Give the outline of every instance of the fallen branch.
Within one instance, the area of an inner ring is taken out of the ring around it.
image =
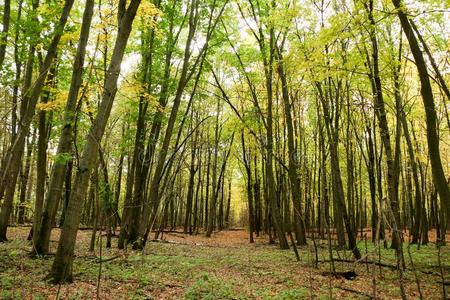
[[[364,296],[370,298],[368,299],[372,299],[374,298],[370,295],[364,292],[363,292],[349,288],[344,287],[340,286],[334,286],[334,287],[339,289],[342,290],[350,292]]]
[[[164,285],[165,287],[174,288],[182,288],[182,287],[181,285],[173,284],[165,283]]]
[[[100,260],[102,259],[99,259],[96,261],[99,263],[103,263],[111,261],[121,257],[121,255],[118,255],[105,259]]]
[[[356,278],[357,276],[357,274],[353,271],[347,271],[345,272],[322,272],[321,275],[326,276],[333,276],[336,278],[344,278],[347,280],[352,280]]]
[[[373,261],[358,261],[347,259],[333,259],[334,262],[338,262],[357,263],[364,263],[373,264],[379,266],[388,268],[393,269],[397,269],[397,267],[393,265],[390,265],[379,262]],[[329,260],[326,260],[322,261],[317,261],[320,263],[327,263],[332,262]]]
[[[345,262],[349,263],[370,264],[388,268],[393,270],[397,270],[397,266],[396,266],[374,261],[358,261],[347,259],[335,259],[332,261],[337,262]],[[424,274],[431,275],[440,275],[436,272],[432,271],[420,270],[416,270]],[[322,261],[318,261],[318,263],[330,263],[330,260],[324,260]],[[431,268],[435,267],[436,268],[439,266],[428,266]],[[405,268],[405,270],[411,270],[406,268]]]

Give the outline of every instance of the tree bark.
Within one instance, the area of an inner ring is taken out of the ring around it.
[[[287,81],[281,53],[279,50],[278,54],[279,58],[278,65],[278,71],[282,86],[282,95],[284,107],[285,123],[287,128],[288,148],[288,156],[289,162],[288,173],[290,185],[291,195],[294,211],[294,230],[297,242],[300,245],[306,245],[305,223],[302,210],[300,183],[300,177],[298,173],[299,165],[299,159],[296,148],[295,148],[293,123],[292,119],[291,104],[290,102]]]
[[[4,0],[3,18],[2,23],[2,31],[0,39],[0,70],[2,69],[4,60],[5,58],[6,50],[10,24],[10,19],[11,1],[9,0]]]
[[[248,152],[247,148],[246,150],[244,133],[242,131],[241,137],[243,156],[243,158],[244,166],[246,170],[247,180],[247,189],[248,211],[248,215],[249,221],[248,219],[249,229],[249,241],[250,243],[254,243],[253,233],[254,231],[254,221],[253,198],[251,167],[251,155],[246,153]]]
[[[385,104],[382,91],[382,86],[379,68],[378,45],[375,28],[376,24],[373,14],[373,0],[370,0],[367,7],[368,17],[371,24],[370,38],[372,47],[371,60],[368,58],[368,63],[370,67],[369,78],[370,79],[374,98],[375,113],[377,117],[380,133],[381,140],[385,151],[387,168],[387,175],[388,191],[390,208],[393,216],[392,225],[393,230],[392,243],[391,247],[398,250],[401,248],[401,235],[399,231],[401,227],[400,222],[400,211],[398,199],[398,172],[396,172],[396,163],[392,149],[389,130],[386,113]]]
[[[31,164],[32,155],[35,142],[36,130],[32,133],[31,138],[27,143],[27,148],[25,160],[25,165],[22,169],[20,176],[20,190],[19,199],[18,216],[17,220],[18,224],[24,224],[26,205],[27,200],[26,198],[27,194],[28,182],[30,176]]]
[[[438,191],[442,208],[447,218],[450,218],[450,191],[442,165],[439,147],[439,139],[437,131],[437,119],[433,93],[428,73],[428,69],[418,42],[406,13],[404,5],[401,0],[393,0],[393,4],[397,10],[397,14],[404,32],[408,40],[416,65],[419,76],[421,87],[421,93],[426,115],[426,126],[428,149],[432,172],[433,182]],[[445,220],[442,220],[441,224],[445,226]]]
[[[71,145],[73,137],[73,131],[76,115],[76,111],[78,96],[82,82],[84,60],[93,14],[94,0],[87,0],[85,6],[79,42],[77,48],[77,52],[75,57],[69,93],[64,114],[63,128],[62,129],[57,151],[56,158],[52,166],[48,187],[49,190],[45,198],[45,204],[40,221],[34,224],[33,245],[34,243],[33,251],[35,254],[40,255],[48,253],[49,242],[51,231],[57,211],[62,192],[67,162],[71,159]],[[39,197],[43,197],[42,186],[39,186]],[[37,202],[42,201],[41,198],[37,198]]]
[[[81,215],[83,201],[86,193],[90,173],[97,159],[99,145],[105,130],[106,124],[109,117],[117,89],[117,82],[120,72],[120,67],[136,13],[141,1],[142,0],[132,0],[121,19],[111,59],[105,79],[105,84],[99,109],[94,121],[85,139],[86,144],[78,165],[72,193],[68,208],[69,213],[66,217],[62,230],[55,258],[53,262],[51,271],[48,276],[53,283],[71,282],[73,279],[72,270],[74,249],[78,227]]]
[[[0,241],[7,240],[6,235],[10,213],[12,209],[15,187],[21,159],[23,155],[25,139],[28,134],[31,122],[35,113],[35,108],[42,91],[44,83],[51,65],[57,53],[57,47],[64,31],[64,28],[70,13],[74,0],[66,0],[64,6],[61,16],[55,29],[55,32],[50,44],[44,61],[40,69],[39,74],[34,84],[27,102],[26,108],[23,113],[23,117],[21,121],[21,126],[9,151],[3,173],[2,184],[6,183],[5,195],[0,216]]]

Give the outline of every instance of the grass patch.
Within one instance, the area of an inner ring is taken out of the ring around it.
[[[185,300],[193,300],[202,299],[207,300],[232,299],[236,299],[233,294],[233,290],[231,286],[227,283],[220,280],[216,277],[208,273],[204,273],[198,277],[192,286],[188,288],[184,296]]]

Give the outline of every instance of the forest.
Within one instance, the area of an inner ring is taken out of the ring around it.
[[[450,0],[0,0],[0,299],[450,299]]]

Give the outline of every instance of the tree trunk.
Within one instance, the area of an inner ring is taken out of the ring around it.
[[[167,125],[166,130],[153,176],[150,183],[149,192],[149,198],[143,206],[142,216],[138,228],[138,237],[132,246],[135,248],[141,248],[145,245],[146,239],[146,235],[152,210],[155,214],[159,203],[159,184],[163,171],[175,123],[183,92],[189,79],[189,63],[192,52],[191,51],[191,43],[192,43],[197,24],[197,9],[198,3],[196,0],[192,0],[190,6],[189,29],[187,41],[185,47],[183,65],[173,104]]]
[[[219,117],[221,109],[220,104],[222,100],[217,97],[217,106],[216,111],[217,113],[215,122],[214,135],[214,150],[212,170],[212,184],[210,196],[209,210],[207,222],[207,226],[206,237],[210,237],[214,229],[214,223],[216,216],[216,205],[217,197],[216,190],[218,185],[217,180],[217,170],[218,160],[219,154],[218,156],[219,138],[220,140],[219,131]]]
[[[27,146],[27,150],[25,160],[25,166],[22,170],[20,177],[21,177],[20,186],[19,204],[18,211],[18,218],[17,220],[18,224],[24,224],[25,220],[24,221],[25,216],[26,202],[30,199],[26,199],[27,194],[28,182],[30,176],[31,162],[34,145],[35,144],[36,130],[34,130],[31,137],[31,141],[28,141]]]
[[[72,270],[74,250],[77,232],[81,214],[83,201],[85,196],[88,184],[89,176],[97,157],[99,144],[104,133],[107,121],[109,117],[117,89],[117,82],[120,72],[120,67],[136,13],[141,1],[139,0],[131,0],[129,5],[120,21],[119,29],[117,35],[112,56],[105,79],[105,85],[102,96],[102,100],[96,117],[85,139],[86,144],[78,165],[72,193],[68,208],[69,213],[66,217],[62,230],[56,254],[49,277],[54,283],[69,282],[73,280]]]
[[[370,66],[369,79],[370,79],[374,98],[375,114],[377,116],[381,139],[385,152],[387,168],[387,175],[388,191],[390,208],[393,217],[392,224],[393,231],[391,247],[397,250],[401,249],[401,235],[399,231],[401,227],[400,222],[400,211],[398,199],[398,172],[396,172],[396,164],[391,146],[390,135],[386,114],[385,103],[383,97],[381,79],[379,73],[378,43],[375,28],[376,24],[373,15],[373,1],[371,0],[367,7],[368,17],[372,27],[371,26],[370,36],[372,48],[371,59],[367,58]]]
[[[231,198],[231,179],[229,179],[228,189],[227,198],[227,203],[225,215],[225,227],[228,228],[230,227],[230,216]],[[251,185],[250,188],[251,190]]]
[[[397,10],[397,14],[404,32],[408,40],[416,65],[420,80],[421,88],[421,93],[426,115],[426,127],[428,148],[428,152],[431,164],[432,175],[434,184],[439,193],[441,205],[447,218],[450,218],[450,191],[442,165],[439,147],[439,139],[437,131],[437,119],[433,93],[428,73],[428,69],[418,42],[406,13],[404,5],[401,0],[393,0],[393,4]],[[445,229],[446,221],[442,219],[441,223],[444,227],[444,233]]]
[[[9,0],[4,0],[4,4],[2,25],[2,32],[0,40],[0,70],[2,69],[4,60],[5,58],[7,42],[8,38],[10,19],[11,1]]]
[[[304,220],[302,210],[300,183],[300,177],[298,173],[299,165],[299,160],[296,148],[295,148],[293,123],[292,118],[291,107],[286,76],[282,59],[281,51],[279,51],[278,56],[279,56],[278,69],[279,76],[282,84],[282,95],[284,107],[285,123],[287,128],[288,148],[289,165],[288,170],[289,181],[290,183],[291,196],[294,212],[294,230],[297,242],[300,245],[306,245],[305,221]]]
[[[64,223],[65,216],[67,212],[67,209],[70,198],[70,196],[72,188],[72,181],[73,163],[73,159],[71,159],[67,164],[65,176],[65,180],[64,184],[65,186],[63,198],[62,202],[63,204],[61,217],[59,223],[59,225],[61,228]]]
[[[35,113],[35,108],[42,91],[44,83],[51,65],[57,53],[57,47],[64,31],[64,28],[70,13],[74,0],[65,0],[64,7],[53,37],[50,44],[44,61],[40,69],[39,74],[34,84],[27,102],[26,108],[23,113],[23,117],[21,121],[21,126],[9,151],[4,169],[2,181],[2,185],[6,184],[5,195],[0,216],[0,241],[7,240],[6,235],[8,224],[10,214],[12,210],[15,188],[21,160],[23,155],[25,139],[28,134],[31,122]]]
[[[195,134],[196,137],[193,142],[191,146],[191,160],[189,172],[188,193],[187,193],[185,218],[184,223],[184,233],[187,233],[192,234],[191,227],[192,229],[192,208],[193,204],[194,182],[195,174],[197,170],[195,166],[195,160],[197,144],[197,140],[198,134]]]
[[[35,229],[33,237],[33,250],[35,254],[39,255],[48,253],[49,242],[51,231],[57,211],[62,191],[67,162],[70,158],[71,154],[71,146],[73,134],[73,128],[76,116],[76,108],[78,99],[78,95],[82,82],[84,60],[91,24],[93,14],[94,0],[86,0],[85,8],[77,51],[74,63],[68,98],[65,109],[63,125],[57,151],[56,158],[52,166],[51,174],[48,186],[49,191],[46,195],[45,200],[45,205],[40,222],[35,224]],[[43,196],[42,186],[39,186],[39,198]],[[41,202],[41,198],[36,200]]]
[[[251,157],[250,154],[247,154],[248,149],[247,151],[245,144],[245,139],[244,134],[242,131],[241,138],[243,155],[243,159],[245,170],[246,168],[247,182],[247,191],[248,209],[248,213],[249,235],[249,239],[250,243],[254,243],[253,233],[254,231],[254,221],[253,200],[252,179],[250,158],[246,157]]]

